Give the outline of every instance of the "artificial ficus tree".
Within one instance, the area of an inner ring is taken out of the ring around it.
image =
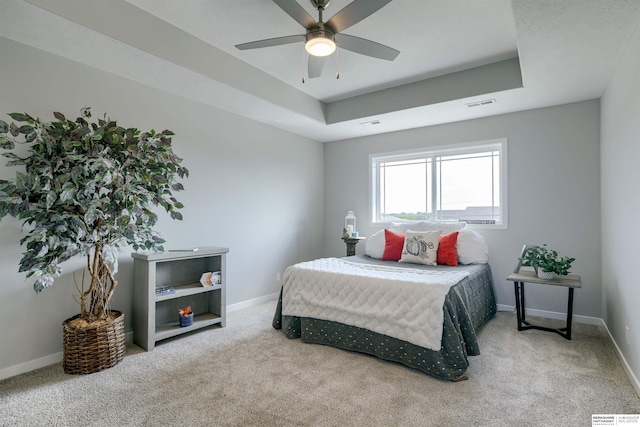
[[[103,119],[92,121],[90,108],[84,108],[75,120],[67,120],[63,114],[55,112],[53,121],[44,122],[25,113],[9,113],[14,122],[8,124],[0,119],[0,148],[6,150],[2,155],[8,159],[7,166],[20,167],[14,179],[0,180],[0,220],[7,215],[19,218],[29,230],[19,243],[27,249],[19,263],[19,271],[35,277],[34,290],[38,293],[52,285],[61,272],[61,263],[77,255],[86,256],[89,284],[85,285],[84,274],[78,287],[81,318],[88,321],[107,319],[109,304],[118,283],[116,278],[119,248],[130,245],[136,250],[162,250],[164,241],[153,229],[158,217],[153,210],[156,205],[164,208],[173,219],[180,220],[182,204],[172,194],[185,188],[178,180],[189,176],[188,169],[180,165],[183,160],[172,152],[172,132],[167,130],[158,133],[153,130],[141,133],[138,129],[121,127],[105,115]],[[28,156],[22,157],[12,151],[18,144],[28,144]]]

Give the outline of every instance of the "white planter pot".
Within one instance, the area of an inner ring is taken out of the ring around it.
[[[554,278],[555,277],[555,273],[553,272],[545,272],[541,270],[543,269],[538,268],[537,272],[537,276],[541,279],[546,280],[550,280]]]

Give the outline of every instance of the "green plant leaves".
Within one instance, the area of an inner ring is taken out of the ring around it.
[[[37,278],[34,288],[37,293],[50,286],[61,271],[59,264],[78,254],[89,255],[96,251],[111,271],[117,268],[117,249],[130,244],[134,249],[161,250],[164,240],[152,229],[158,219],[153,206],[159,206],[168,212],[172,219],[181,220],[184,216],[178,211],[185,206],[174,197],[174,193],[184,190],[184,185],[176,180],[189,176],[188,169],[181,165],[182,159],[173,153],[171,137],[175,134],[168,130],[158,133],[153,130],[142,132],[135,128],[125,129],[107,117],[90,122],[91,114],[90,108],[83,108],[81,116],[72,121],[59,112],[53,112],[56,121],[42,122],[25,113],[9,113],[10,118],[22,125],[0,121],[0,149],[6,150],[2,155],[8,159],[7,165],[24,167],[25,171],[17,171],[15,179],[0,180],[0,219],[6,215],[22,219],[30,229],[20,243],[26,250],[19,264],[19,270]],[[28,155],[22,158],[12,151],[18,144],[28,144]]]
[[[558,251],[549,249],[545,243],[541,246],[535,246],[528,248],[526,253],[518,259],[524,262],[524,265],[532,266],[540,269],[545,272],[553,272],[561,276],[568,274],[571,265],[575,258],[564,257],[560,257]]]

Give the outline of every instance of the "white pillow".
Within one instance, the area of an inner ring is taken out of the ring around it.
[[[441,233],[439,230],[435,231],[414,231],[408,230],[405,234],[405,241],[401,257],[399,262],[403,262],[430,265],[437,265],[437,255],[439,240]]]
[[[465,222],[452,221],[450,222],[441,222],[419,221],[421,222],[407,223],[403,223],[393,222],[390,227],[390,231],[401,234],[405,234],[407,230],[418,231],[442,231],[443,234],[448,234],[465,228],[466,224]]]
[[[489,255],[488,250],[488,246],[483,236],[472,230],[468,229],[464,229],[459,231],[457,242],[457,247],[459,262],[461,264],[484,264],[488,262]]]
[[[366,244],[365,251],[366,255],[376,259],[381,259],[384,253],[386,243],[385,238],[385,233],[383,228],[366,239]]]

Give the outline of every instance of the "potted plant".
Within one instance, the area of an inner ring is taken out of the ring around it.
[[[6,150],[7,166],[19,167],[14,180],[0,180],[0,219],[7,215],[20,219],[29,229],[19,243],[27,249],[19,263],[19,271],[35,277],[34,289],[37,294],[51,286],[61,273],[61,263],[77,255],[85,256],[89,283],[85,285],[85,272],[77,286],[80,314],[64,322],[64,370],[69,373],[90,373],[113,366],[122,359],[124,352],[124,314],[109,308],[110,301],[117,286],[118,249],[129,244],[136,250],[162,250],[163,239],[152,229],[158,219],[153,207],[161,206],[176,220],[183,219],[179,211],[184,206],[173,197],[173,192],[183,190],[183,185],[176,180],[188,176],[188,170],[180,164],[182,160],[173,153],[171,145],[172,132],[168,130],[158,133],[153,130],[141,133],[137,128],[125,129],[107,117],[91,122],[90,108],[84,108],[74,121],[66,119],[62,113],[54,112],[54,121],[44,122],[25,113],[8,114],[17,124],[0,121],[0,148]],[[27,155],[23,157],[11,151],[18,144],[28,145]],[[95,346],[105,347],[106,356],[94,356],[97,352]]]
[[[554,275],[563,276],[568,274],[572,263],[576,259],[559,255],[557,251],[549,249],[545,243],[541,246],[534,246],[527,248],[526,252],[518,259],[526,265],[532,266],[535,270],[539,278],[546,279],[552,279]]]
[[[194,315],[190,306],[188,306],[183,309],[179,309],[179,318],[180,326],[183,327],[191,326],[193,323],[193,319]]]

